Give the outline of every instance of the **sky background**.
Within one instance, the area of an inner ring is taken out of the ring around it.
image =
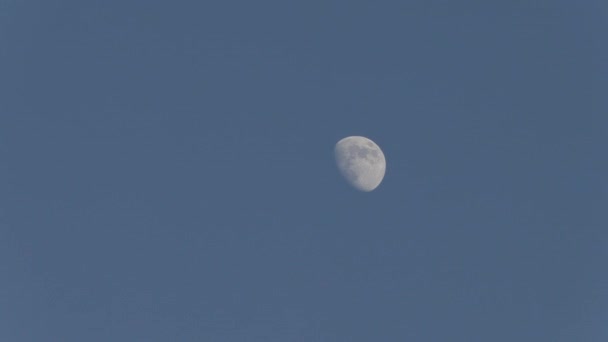
[[[568,1],[268,1],[0,0],[0,340],[13,342],[180,341],[385,341],[602,342],[608,340],[608,47],[608,3],[604,0]],[[387,171],[383,183],[372,193],[357,192],[342,179],[333,160],[333,144],[347,135],[365,135],[380,145],[387,158]]]

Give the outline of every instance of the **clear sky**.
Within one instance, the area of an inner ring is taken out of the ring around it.
[[[0,0],[0,340],[14,342],[250,341],[565,342],[608,342],[608,43],[608,4],[605,0],[473,1],[268,1]],[[372,193],[357,192],[342,179],[333,160],[333,144],[348,135],[364,135],[379,144],[387,157],[387,171],[383,183]]]

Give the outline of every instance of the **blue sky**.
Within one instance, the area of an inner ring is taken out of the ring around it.
[[[608,135],[607,4],[603,1],[274,1],[0,1],[0,341],[379,341],[605,341],[608,337],[608,208]],[[383,183],[372,193],[356,192],[341,178],[333,159],[333,144],[348,135],[364,135],[379,144],[387,157],[387,171]]]

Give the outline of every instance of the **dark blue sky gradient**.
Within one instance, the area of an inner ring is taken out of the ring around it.
[[[604,0],[548,1],[105,1],[0,1],[0,340],[13,342],[190,341],[384,341],[603,342],[608,340],[608,44],[608,4]],[[333,161],[333,144],[347,135],[365,135],[381,145],[388,163],[385,181],[372,193],[355,192],[340,176]]]

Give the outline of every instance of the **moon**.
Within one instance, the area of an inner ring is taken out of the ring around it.
[[[360,136],[349,136],[338,141],[335,146],[334,150],[337,167],[348,183],[358,190],[366,192],[369,192],[377,188],[384,178],[386,167],[386,162],[384,154],[378,145],[368,138]]]

